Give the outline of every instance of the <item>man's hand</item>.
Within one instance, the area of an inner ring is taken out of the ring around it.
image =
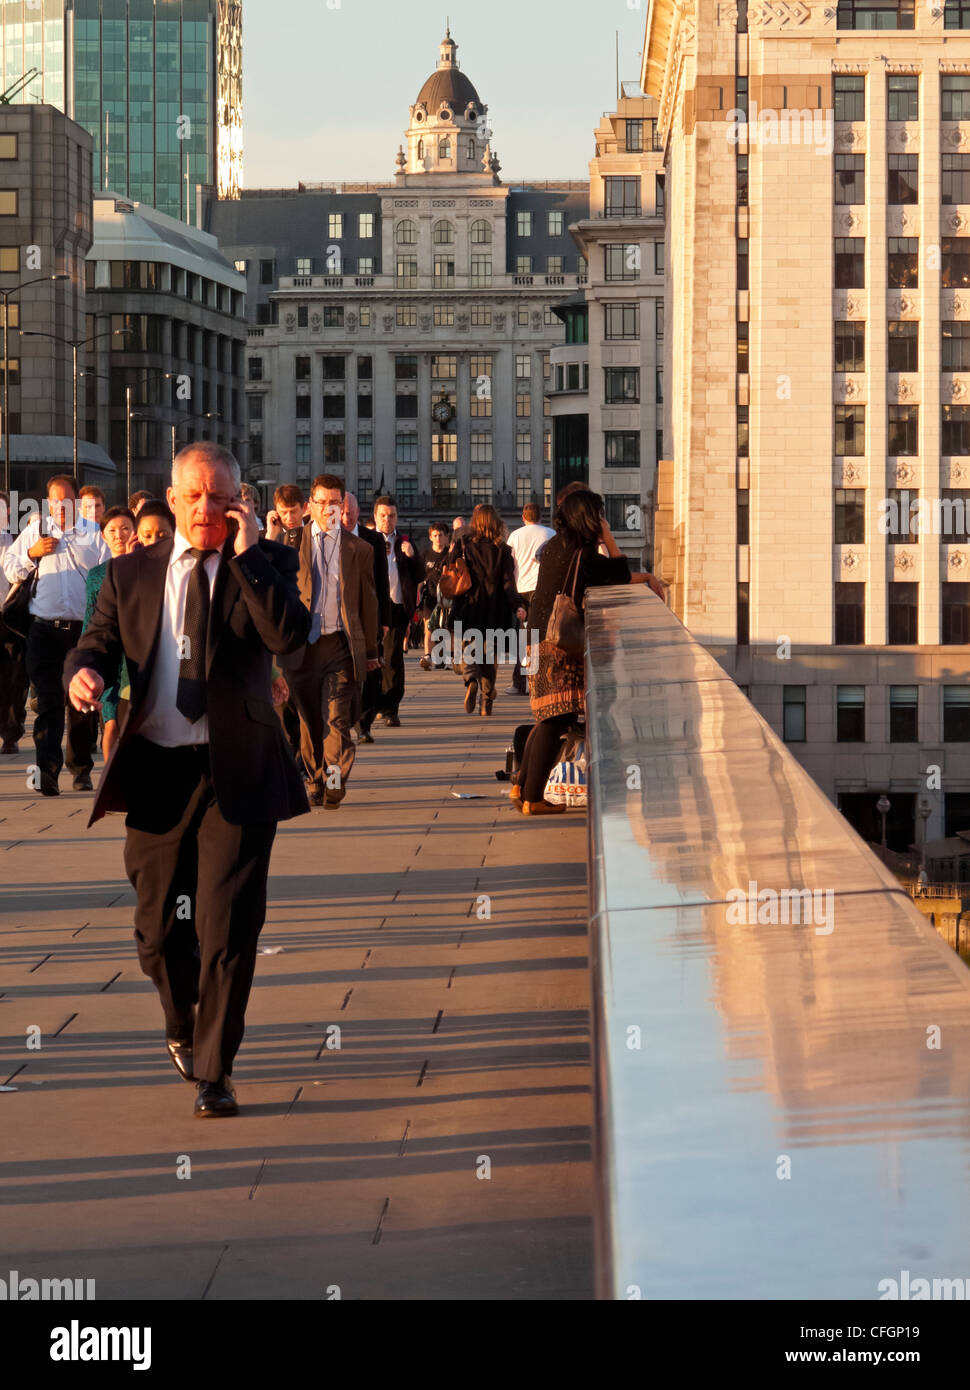
[[[280,674],[272,683],[272,694],[274,707],[279,707],[286,704],[289,699],[289,687],[284,677]]]
[[[244,498],[233,499],[224,516],[238,521],[239,527],[234,545],[234,552],[237,556],[242,554],[257,543],[259,539],[259,527],[253,502]]]
[[[59,543],[59,539],[51,536],[41,536],[28,551],[29,556],[34,559],[40,559],[55,552]]]
[[[414,558],[415,553],[410,541],[404,540],[402,543],[402,553],[409,558]]]
[[[68,692],[72,704],[79,713],[88,713],[101,709],[100,697],[105,687],[104,679],[95,671],[89,668],[83,668],[73,677]]]
[[[382,634],[385,638],[390,630],[390,627],[387,625],[382,625]]]
[[[370,673],[379,670],[381,666],[380,658],[374,658],[367,661],[367,672]]]
[[[266,538],[275,541],[279,539],[283,532],[283,526],[278,512],[275,509],[268,512],[266,519]]]
[[[527,616],[527,609],[521,607],[516,610],[516,615],[517,619],[521,622],[525,620]]]

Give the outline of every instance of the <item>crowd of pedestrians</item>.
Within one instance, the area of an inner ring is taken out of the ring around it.
[[[3,755],[18,753],[31,701],[38,795],[57,796],[64,763],[77,791],[89,791],[99,733],[105,762],[89,823],[109,813],[126,814],[125,868],[137,894],[135,933],[140,964],[157,988],[165,1020],[166,1052],[179,1074],[196,1085],[195,1114],[204,1118],[238,1113],[231,1066],[240,1044],[266,902],[268,866],[277,823],[318,807],[337,812],[348,794],[359,744],[374,743],[373,725],[397,729],[406,688],[405,652],[415,622],[423,636],[422,667],[461,673],[467,714],[493,715],[499,659],[517,656],[510,696],[530,694],[533,722],[510,794],[526,816],[560,813],[543,795],[551,769],[585,713],[582,650],[563,648],[558,600],[567,594],[580,623],[584,595],[591,586],[640,581],[664,592],[652,575],[631,575],[605,520],[602,499],[580,484],[561,493],[551,531],[531,505],[510,536],[493,506],[476,505],[469,521],[433,522],[422,554],[400,526],[395,498],[382,494],[367,519],[339,476],[321,473],[306,496],[292,483],[279,488],[263,524],[230,452],[207,442],[189,446],[176,458],[165,500],[141,492],[109,509],[100,491],[58,474],[46,486],[46,506],[14,534],[0,493],[0,731]]]

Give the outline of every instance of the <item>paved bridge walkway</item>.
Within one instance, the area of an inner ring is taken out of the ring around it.
[[[269,913],[235,1079],[243,1112],[236,1120],[202,1123],[192,1117],[193,1088],[179,1079],[164,1053],[160,1008],[137,963],[131,938],[133,897],[122,867],[122,817],[85,831],[92,796],[65,791],[56,801],[26,791],[27,751],[0,766],[0,1083],[16,1089],[0,1091],[0,1276],[95,1278],[98,1298],[190,1299],[277,1298],[453,1298],[578,1299],[592,1295],[585,816],[523,821],[494,777],[514,724],[529,718],[527,701],[500,696],[492,720],[464,715],[456,676],[421,672],[411,656],[401,730],[375,729],[376,745],[361,749],[348,800],[338,814],[320,810],[280,828],[271,872]]]

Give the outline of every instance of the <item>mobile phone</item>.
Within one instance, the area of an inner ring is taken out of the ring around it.
[[[226,515],[225,519],[226,523],[228,539],[235,541],[239,530],[239,522],[234,516]],[[240,497],[234,497],[229,506],[233,507],[244,500]]]

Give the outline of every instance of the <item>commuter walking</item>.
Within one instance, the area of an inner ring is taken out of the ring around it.
[[[512,552],[504,541],[504,527],[496,510],[488,504],[478,504],[473,511],[468,532],[456,541],[449,552],[449,563],[464,558],[471,580],[471,588],[454,599],[450,619],[457,643],[459,624],[461,629],[460,643],[465,689],[464,709],[473,715],[479,700],[481,716],[491,716],[493,711],[498,643],[505,651],[510,633],[517,640],[516,622],[525,612],[518,605]]]

